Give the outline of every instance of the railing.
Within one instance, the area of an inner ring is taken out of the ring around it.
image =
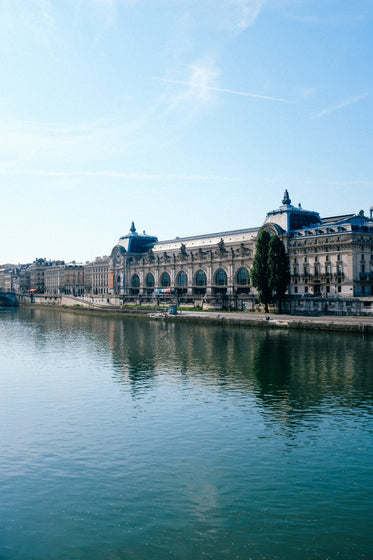
[[[360,281],[373,281],[373,273],[360,273]]]

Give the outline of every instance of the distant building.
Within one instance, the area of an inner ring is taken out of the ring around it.
[[[111,282],[110,281],[110,259],[105,255],[104,257],[97,257],[94,262],[90,262],[84,265],[84,277],[85,293],[95,296],[100,295],[100,296],[108,294]]]
[[[52,266],[52,262],[42,258],[37,258],[29,267],[28,271],[30,276],[30,290],[40,293],[44,293],[45,287],[45,271],[47,267]]]
[[[13,285],[14,269],[15,269],[14,265],[6,264],[4,265],[0,265],[0,291],[7,292],[9,292],[13,291]]]
[[[45,269],[44,276],[45,292],[49,295],[60,295],[65,294],[77,296],[84,295],[85,290],[84,279],[84,267],[82,264],[78,264],[74,262],[67,264],[58,262],[53,265]]]
[[[64,268],[64,293],[68,295],[80,296],[84,295],[85,289],[84,265],[73,262],[65,265]]]

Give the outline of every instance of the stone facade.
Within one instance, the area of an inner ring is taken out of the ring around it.
[[[13,282],[14,270],[12,266],[13,265],[1,265],[0,268],[0,291],[3,292],[11,292],[13,289]]]
[[[256,293],[250,282],[250,272],[255,252],[256,237],[261,228],[281,237],[287,249],[291,266],[291,280],[287,294],[297,297],[319,296],[344,298],[373,296],[373,216],[366,217],[362,211],[356,215],[352,214],[322,219],[317,212],[304,210],[301,206],[294,207],[286,190],[279,208],[268,213],[264,223],[261,227],[190,237],[159,242],[143,234],[138,234],[133,223],[128,234],[122,237],[112,251],[109,260],[108,281],[110,294],[122,296],[126,299],[147,298],[169,293],[183,299],[201,299],[212,303],[225,297],[239,302],[255,297]],[[130,251],[135,241],[137,252]]]
[[[282,238],[287,248],[291,266],[291,282],[288,291],[289,295],[333,297],[341,297],[345,298],[373,296],[373,229],[372,208],[369,217],[365,216],[363,211],[353,214],[325,218],[321,219],[317,213],[304,211],[300,208],[293,207],[287,193],[283,203],[278,210],[269,213],[263,227],[274,233],[278,233]]]
[[[83,295],[85,291],[84,278],[84,266],[74,263],[69,264],[56,264],[45,269],[44,276],[44,290],[46,294],[53,295],[67,294],[72,295],[79,296]]]
[[[362,210],[356,214],[321,218],[318,212],[305,210],[299,205],[294,207],[286,190],[281,205],[268,213],[263,224],[259,227],[159,241],[156,237],[137,232],[133,222],[128,234],[120,237],[109,256],[99,257],[83,266],[75,263],[67,265],[63,262],[37,259],[30,265],[3,265],[0,270],[0,290],[21,293],[30,292],[53,295],[69,294],[108,304],[141,303],[175,299],[180,303],[218,307],[230,306],[239,309],[255,309],[256,291],[251,284],[250,273],[253,263],[257,235],[263,228],[281,237],[289,254],[291,278],[288,293],[292,301],[320,298],[334,300],[360,300],[367,308],[373,300],[373,207],[368,218]]]
[[[97,257],[94,262],[87,263],[84,267],[84,277],[85,293],[91,295],[103,295],[109,293],[110,281],[110,264],[108,256]]]
[[[151,297],[155,295],[174,294],[179,298],[190,299],[220,299],[225,296],[238,296],[246,300],[252,289],[250,285],[250,272],[258,229],[248,229],[209,235],[158,242],[145,253],[135,255],[122,253],[119,258],[111,259],[111,273],[114,280],[111,291],[129,297]],[[117,247],[115,247],[112,254],[117,255]]]

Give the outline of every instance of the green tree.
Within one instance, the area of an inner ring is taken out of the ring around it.
[[[268,313],[268,303],[271,301],[272,289],[270,285],[270,270],[268,264],[270,235],[266,230],[262,230],[259,234],[256,243],[255,253],[252,270],[251,271],[252,284],[257,289],[260,302],[264,304],[266,313]]]
[[[281,314],[282,302],[290,281],[290,271],[289,260],[284,244],[277,234],[271,237],[269,242],[268,261],[268,265],[270,273],[269,283],[271,290],[275,292],[276,299],[278,300],[279,311]]]

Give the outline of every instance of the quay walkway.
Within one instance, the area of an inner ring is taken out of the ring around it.
[[[237,312],[195,311],[181,311],[176,317],[179,319],[193,320],[227,324],[246,325],[250,325],[271,328],[291,328],[321,330],[339,331],[373,333],[373,317],[355,316],[300,316],[280,314],[270,314],[264,315],[260,313]]]
[[[46,302],[42,303],[22,303],[26,306],[36,306],[80,312],[101,313],[119,316],[132,315],[148,316],[151,320],[190,321],[220,324],[229,324],[249,327],[254,326],[266,328],[303,329],[367,333],[373,334],[373,316],[327,315],[318,316],[277,314],[267,314],[251,312],[208,311],[178,310],[176,315],[169,314],[167,310],[162,311],[143,308],[139,309],[123,306],[96,304],[86,299],[64,296],[63,301],[59,304],[51,306]]]

